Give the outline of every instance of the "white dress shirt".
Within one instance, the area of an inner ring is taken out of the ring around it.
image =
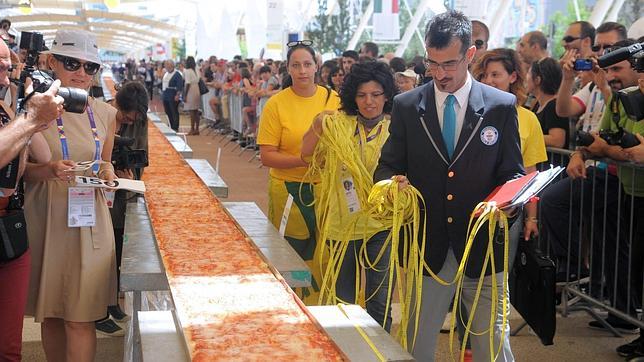
[[[472,84],[471,76],[468,72],[466,80],[463,86],[453,93],[442,92],[437,87],[435,82],[434,84],[435,98],[437,112],[440,128],[443,129],[443,117],[445,105],[445,101],[448,95],[452,94],[456,97],[456,102],[454,102],[454,106],[456,115],[456,122],[454,146],[456,147],[462,128],[467,107]]]
[[[166,72],[164,75],[162,79],[162,90],[166,90],[168,88],[170,80],[174,75],[177,71],[176,69],[171,72]]]

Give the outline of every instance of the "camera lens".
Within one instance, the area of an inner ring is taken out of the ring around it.
[[[58,93],[64,100],[63,106],[66,111],[74,113],[83,113],[87,107],[88,99],[88,95],[86,91],[78,88],[74,88],[60,87]]]

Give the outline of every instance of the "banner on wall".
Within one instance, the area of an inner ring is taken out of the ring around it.
[[[284,13],[284,4],[282,0],[267,0],[266,44],[264,58],[275,58],[277,59],[281,58],[285,28]]]
[[[391,41],[400,39],[399,10],[399,0],[374,0],[374,12],[372,16],[373,31],[372,32],[372,39],[376,41],[381,40]]]

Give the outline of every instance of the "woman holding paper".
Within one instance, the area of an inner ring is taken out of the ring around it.
[[[115,131],[116,109],[91,97],[84,113],[65,113],[56,120],[57,127],[52,127],[42,132],[52,154],[51,163],[29,165],[25,174],[26,181],[25,210],[32,253],[32,268],[28,302],[26,315],[34,315],[36,321],[41,323],[43,345],[47,359],[51,361],[91,361],[95,358],[96,340],[94,321],[104,317],[107,306],[116,302],[116,272],[113,230],[106,201],[102,189],[75,187],[75,175],[96,176],[112,182],[116,177],[110,162]],[[49,53],[48,64],[63,86],[84,89],[90,88],[93,76],[100,70],[100,62],[95,38],[92,34],[79,30],[59,30]],[[74,172],[70,169],[79,161],[95,161],[94,166],[84,171]]]

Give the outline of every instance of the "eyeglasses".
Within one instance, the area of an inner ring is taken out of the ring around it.
[[[580,37],[576,37],[572,36],[568,35],[570,36],[564,36],[562,40],[566,43],[570,43],[576,40],[580,39]]]
[[[368,95],[369,96],[372,98],[378,98],[384,96],[385,93],[383,92],[376,92],[372,93],[357,93],[355,97],[357,98],[355,99],[361,99],[359,100],[366,99]]]
[[[306,47],[314,45],[313,44],[313,41],[309,40],[300,40],[296,41],[293,41],[289,42],[286,44],[288,48],[291,48],[299,45],[308,46]]]
[[[485,42],[485,41],[480,39],[476,39],[474,42],[475,47],[478,49],[480,49],[484,46]]]
[[[443,63],[438,63],[428,59],[425,59],[425,62],[428,68],[433,71],[437,70],[440,66],[444,71],[455,71],[458,67],[458,65],[465,59],[464,55],[460,60],[456,60],[450,61]]]
[[[82,66],[86,74],[91,76],[95,75],[98,71],[102,65],[96,63],[90,62],[82,62],[77,59],[69,57],[54,54],[53,57],[62,63],[65,70],[72,72],[74,72],[81,68]]]

